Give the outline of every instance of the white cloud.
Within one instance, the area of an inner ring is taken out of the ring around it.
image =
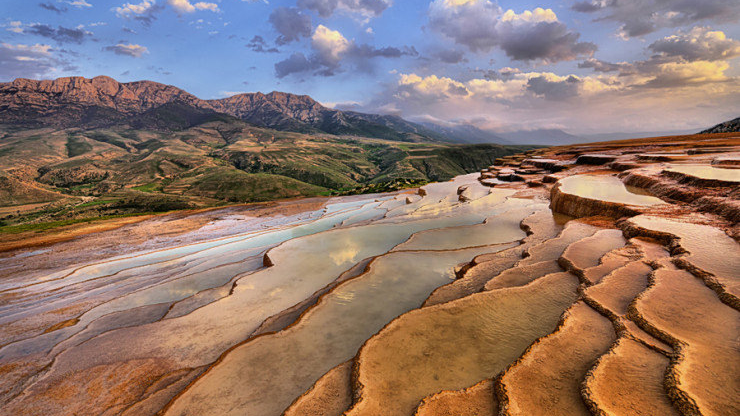
[[[616,83],[617,77],[613,76],[577,76],[573,74],[562,76],[549,72],[523,72],[515,68],[504,68],[509,77],[505,79],[490,79],[476,78],[465,81],[460,81],[445,77],[440,77],[433,75],[422,77],[416,74],[400,74],[398,82],[399,89],[396,97],[414,100],[445,100],[449,99],[472,100],[487,100],[510,101],[522,98],[527,95],[548,98],[567,98],[573,96],[588,96],[619,89],[622,84]]]
[[[19,34],[24,32],[23,26],[21,21],[10,21],[6,30],[8,31]]]
[[[173,8],[179,12],[186,13],[191,13],[196,10],[194,6],[187,0],[168,0],[168,4],[170,4]]]
[[[489,100],[509,100],[515,97],[522,95],[527,83],[527,79],[505,80],[473,79],[467,82],[467,87],[476,97],[484,97]]]
[[[208,10],[214,12],[218,12],[220,11],[217,4],[213,3],[202,2],[198,2],[194,5],[196,9],[201,10]]]
[[[512,130],[560,127],[572,132],[645,131],[676,130],[707,124],[706,119],[716,119],[721,112],[731,112],[736,107],[740,78],[730,76],[728,63],[722,61],[658,62],[630,73],[623,73],[588,75],[562,74],[546,71],[522,71],[517,68],[503,68],[491,74],[484,72],[489,77],[459,78],[436,74],[423,75],[416,73],[398,74],[397,82],[378,92],[375,97],[356,111],[390,113],[414,120],[461,121],[481,127]]]
[[[323,25],[319,25],[312,36],[312,46],[320,56],[328,62],[337,63],[341,57],[350,47],[350,42],[338,31],[332,30]]]
[[[12,44],[11,43],[0,43],[0,77],[7,79],[11,79],[19,77],[34,78],[41,78],[55,71],[57,66],[63,64],[51,55],[51,45],[37,44],[30,45],[22,44]]]
[[[170,4],[174,9],[180,13],[191,13],[197,10],[206,10],[214,12],[219,12],[218,5],[214,3],[200,2],[193,4],[188,0],[168,0],[168,4]]]
[[[679,27],[707,20],[718,22],[737,22],[740,18],[740,3],[736,0],[646,0],[634,1],[600,0],[582,0],[574,3],[572,9],[581,12],[598,14],[597,20],[612,20],[620,23],[619,35],[623,38],[640,37],[666,27]]]
[[[511,22],[517,24],[535,23],[544,22],[549,22],[551,23],[558,22],[558,18],[552,9],[545,9],[537,7],[532,11],[526,10],[520,14],[516,14],[513,10],[509,9],[502,15],[500,20],[503,22]]]
[[[39,44],[30,45],[20,44],[14,44],[2,43],[2,46],[8,49],[24,52],[35,55],[50,56],[51,45]]]
[[[219,96],[225,98],[247,93],[246,91],[220,91]]]
[[[703,60],[724,60],[733,58],[740,55],[740,41],[729,39],[723,31],[714,31],[707,27],[695,27],[687,32],[679,31],[677,34],[665,37],[652,43],[649,47],[653,51],[669,57],[679,57],[688,61]]]
[[[379,16],[392,4],[391,0],[297,0],[297,6],[304,9],[313,10],[323,17],[329,17],[337,11],[342,11],[348,13],[361,15],[367,19]]]
[[[83,7],[87,8],[92,7],[92,4],[91,4],[84,0],[76,0],[72,1],[67,1],[66,3],[73,6],[80,8],[84,8]]]
[[[653,77],[649,79],[643,84],[648,87],[659,88],[677,88],[689,86],[693,84],[702,84],[722,82],[730,80],[725,73],[729,67],[729,63],[722,61],[695,61],[693,62],[670,62],[658,65],[658,70],[654,73],[649,75]]]
[[[429,7],[429,17],[432,28],[437,31],[452,39],[457,43],[466,46],[474,52],[488,52],[497,45],[497,37],[496,26],[502,13],[501,7],[487,0],[434,0]]]
[[[113,8],[117,16],[123,18],[134,18],[144,16],[152,12],[156,2],[155,0],[145,0],[137,4],[127,3],[119,7]]]
[[[496,48],[500,48],[512,59],[525,61],[540,60],[547,62],[555,62],[575,59],[580,56],[591,56],[597,48],[595,44],[588,42],[579,42],[579,34],[568,29],[566,25],[560,22],[552,9],[535,8],[518,14],[511,10],[504,11],[496,4],[488,0],[434,0],[429,7],[429,18],[432,29],[477,53],[487,53]]]
[[[419,56],[415,48],[406,46],[400,47],[387,47],[379,48],[366,44],[359,44],[351,40],[346,39],[339,31],[333,30],[323,25],[319,25],[313,32],[311,36],[311,54],[306,55],[301,52],[294,53],[286,59],[275,64],[276,76],[282,78],[291,74],[310,72],[314,75],[331,76],[343,71],[342,65],[347,64],[352,65],[355,71],[366,72],[374,72],[373,58],[395,59],[404,56]]]
[[[412,73],[410,74],[401,74],[398,82],[399,90],[397,97],[404,99],[440,100],[455,97],[466,97],[470,95],[469,91],[463,83],[447,77],[440,77],[433,75],[422,77],[416,74]]]
[[[104,50],[110,51],[120,55],[128,56],[137,58],[141,57],[145,54],[149,54],[148,48],[137,44],[124,44],[120,43],[115,45],[105,47]]]

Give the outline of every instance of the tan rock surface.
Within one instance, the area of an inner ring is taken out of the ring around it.
[[[294,402],[283,414],[283,416],[340,416],[351,404],[351,385],[352,361],[348,361],[339,365],[331,370],[317,381],[311,388]]]
[[[616,338],[611,322],[583,302],[578,302],[565,312],[562,324],[556,332],[538,341],[511,367],[503,374],[497,387],[503,398],[501,415],[546,416],[570,416],[590,414],[580,395],[580,387],[588,371],[602,354],[606,353]]]
[[[577,274],[582,275],[584,270],[599,265],[602,258],[609,252],[623,247],[626,243],[621,230],[600,230],[592,236],[585,238],[570,245],[565,249],[559,260],[561,264],[566,270],[570,270]]]
[[[628,338],[622,337],[611,351],[601,358],[586,380],[587,399],[599,414],[619,416],[676,416],[680,414],[673,406],[663,385],[664,376],[669,364],[669,359],[665,356],[646,347],[640,343]]]
[[[641,325],[649,328],[651,333],[661,336],[671,343],[677,354],[673,359],[666,379],[669,394],[682,412],[699,412],[703,415],[727,415],[740,413],[740,403],[736,400],[740,395],[740,353],[740,313],[721,302],[715,293],[704,285],[702,281],[685,271],[664,268],[654,272],[654,284],[636,303],[632,312],[639,316]]]
[[[494,376],[514,360],[536,339],[554,330],[561,314],[576,298],[577,278],[567,273],[558,273],[538,280],[526,286],[479,293],[448,303],[413,311],[393,321],[364,345],[356,359],[357,373],[354,382],[357,400],[347,415],[409,415],[423,398],[443,390],[461,389],[485,378]]]
[[[493,380],[484,380],[472,386],[462,390],[441,392],[424,399],[415,412],[413,416],[492,416],[498,414],[498,404],[495,398],[494,385]]]

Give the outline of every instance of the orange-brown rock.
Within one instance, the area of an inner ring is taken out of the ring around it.
[[[589,374],[585,383],[584,398],[594,414],[621,416],[676,416],[680,414],[673,406],[663,384],[664,375],[669,365],[669,358],[627,337],[621,337],[609,353],[600,358],[598,363]]]
[[[654,271],[653,284],[647,292],[639,298],[630,311],[645,329],[670,343],[676,351],[666,377],[666,386],[670,397],[683,414],[720,415],[740,414],[740,403],[736,400],[740,393],[740,343],[740,312],[722,303],[715,293],[700,280],[686,271],[666,268]]]
[[[444,391],[424,399],[415,412],[413,416],[492,416],[498,414],[498,404],[495,396],[493,380],[488,379],[480,382],[466,389],[454,391]]]
[[[347,361],[334,368],[316,382],[311,389],[306,392],[294,401],[289,408],[284,411],[283,416],[340,416],[351,404],[352,393],[350,383],[352,368],[352,361]]]
[[[575,300],[578,283],[576,277],[564,273],[550,275],[526,286],[479,293],[452,302],[412,311],[392,322],[365,344],[356,359],[356,374],[353,379],[355,402],[347,415],[409,415],[423,398],[440,391],[460,389],[497,374],[513,361],[536,339],[553,331],[561,314]]]
[[[590,414],[580,395],[580,389],[587,372],[601,355],[608,351],[616,338],[611,322],[583,302],[578,302],[565,313],[560,327],[552,334],[539,340],[512,366],[503,373],[497,386],[497,390],[501,399],[501,415],[544,416],[570,416]]]

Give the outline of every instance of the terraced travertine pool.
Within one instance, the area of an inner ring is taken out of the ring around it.
[[[693,265],[713,275],[713,279],[730,295],[740,299],[740,245],[720,229],[706,225],[690,223],[669,218],[646,215],[640,215],[630,219],[629,222],[642,229],[663,233],[667,233],[678,238],[677,244],[686,252],[680,257],[687,259]]]
[[[362,343],[395,317],[420,305],[433,289],[454,279],[454,266],[478,254],[504,249],[517,244],[511,243],[498,246],[440,252],[392,252],[376,259],[365,274],[346,283],[323,297],[318,305],[303,316],[298,324],[285,331],[258,338],[235,349],[176,401],[166,414],[179,415],[195,415],[210,411],[225,415],[257,414],[264,415],[278,415],[295,399],[331,368],[353,357]],[[418,268],[419,263],[426,266],[422,269]]]
[[[586,198],[629,205],[644,205],[642,206],[661,204],[662,200],[649,194],[645,190],[625,185],[617,176],[607,175],[600,175],[587,174],[583,175],[575,175],[560,180],[561,190],[565,193],[571,194]]]
[[[155,251],[125,255],[87,265],[82,265],[32,278],[5,281],[0,294],[13,301],[0,309],[0,323],[14,324],[22,335],[0,348],[0,365],[18,361],[24,364],[1,384],[11,394],[11,408],[25,408],[26,398],[57,389],[63,379],[66,391],[83,391],[92,370],[113,378],[122,364],[141,361],[156,362],[149,374],[163,376],[214,363],[224,352],[244,341],[266,319],[308,298],[365,258],[377,257],[369,271],[325,296],[318,307],[282,336],[258,338],[276,352],[295,343],[317,353],[299,376],[305,381],[286,391],[264,385],[273,395],[266,395],[256,385],[253,393],[277,413],[332,366],[354,355],[361,343],[397,315],[419,306],[432,290],[452,278],[454,266],[478,254],[506,249],[525,236],[518,223],[544,204],[511,197],[513,190],[491,190],[477,183],[477,175],[466,175],[449,182],[429,184],[423,196],[373,197],[329,205],[319,213],[304,220],[239,235]],[[83,298],[86,302],[76,319],[50,332],[35,322],[35,316],[80,303]],[[255,374],[274,368],[289,378],[286,366],[275,361],[261,360]],[[243,348],[247,357],[260,355],[250,342],[234,351],[234,361]],[[208,380],[219,376],[224,366],[216,366],[198,385],[207,388]],[[404,248],[400,245],[414,234],[437,229]],[[331,321],[348,337],[333,343]],[[458,187],[467,186],[470,202],[458,201]],[[54,399],[33,402],[54,413]],[[412,273],[415,264],[429,265],[423,273]],[[176,315],[168,317],[167,310],[186,304]],[[477,239],[465,240],[472,230],[482,231]],[[262,266],[263,255],[270,259],[271,267]],[[124,386],[137,380],[120,380]]]
[[[557,174],[558,186],[544,180],[544,173],[523,173],[527,182],[491,188],[478,182],[487,175],[474,174],[404,192],[300,201],[300,209],[251,216],[240,208],[218,209],[214,221],[150,244],[128,246],[128,251],[78,253],[59,265],[52,263],[72,250],[57,245],[4,258],[0,272],[0,415],[118,414],[123,415],[280,415],[284,410],[305,416],[326,416],[321,401],[330,401],[335,414],[411,416],[442,392],[460,407],[446,413],[464,413],[471,386],[485,386],[474,407],[509,414],[583,414],[624,407],[636,414],[654,414],[656,408],[711,414],[737,414],[737,325],[727,325],[737,319],[739,249],[733,201],[735,188],[723,183],[703,194],[700,180],[671,180],[692,194],[724,199],[722,218],[693,211],[692,201],[661,200],[639,189],[627,187],[601,166],[575,165]],[[554,220],[552,212],[592,204],[594,218]],[[667,164],[639,165],[641,174],[665,181]],[[624,397],[623,368],[647,393]],[[620,154],[620,168],[630,168],[645,148]],[[518,157],[502,161],[514,168],[521,167]],[[629,205],[622,211],[600,201]],[[420,414],[440,416],[430,407]],[[172,217],[158,216],[159,226]],[[701,155],[692,164],[710,160]],[[679,383],[664,383],[668,375]],[[300,396],[302,405],[290,406]]]
[[[702,164],[672,164],[665,170],[671,172],[677,172],[703,179],[715,180],[740,183],[740,169],[734,169],[730,167],[722,167],[714,165]]]

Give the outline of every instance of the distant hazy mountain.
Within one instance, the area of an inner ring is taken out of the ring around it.
[[[581,137],[573,135],[558,129],[549,129],[523,130],[508,132],[500,132],[492,130],[486,130],[470,125],[458,125],[450,127],[429,123],[419,123],[423,126],[440,134],[454,141],[462,143],[487,143],[510,144],[527,144],[549,146],[561,145],[577,143],[586,141]]]
[[[563,145],[584,142],[583,138],[575,136],[558,129],[536,129],[538,130],[520,131],[516,131],[504,133],[500,132],[496,134],[511,142],[519,144],[530,144],[552,146]]]
[[[509,144],[514,144],[510,141],[505,139],[490,131],[483,130],[471,125],[466,125],[444,126],[427,122],[423,122],[419,123],[426,128],[455,142],[475,144],[486,143]]]
[[[702,133],[715,133],[736,132],[740,132],[740,117],[735,118],[735,119],[721,123],[709,129],[699,132]]]
[[[73,77],[39,81],[26,79],[17,79],[9,83],[0,83],[0,123],[37,127],[49,126],[94,128],[127,125],[138,128],[151,128],[163,130],[188,128],[211,120],[235,117],[260,127],[306,133],[326,133],[340,135],[354,135],[404,141],[442,141],[448,139],[420,125],[406,121],[399,117],[336,110],[325,107],[308,96],[278,92],[241,94],[222,99],[203,100],[179,88],[150,81],[122,83],[108,77],[101,76],[93,78]]]
[[[581,135],[583,143],[592,142],[606,141],[623,140],[637,138],[659,137],[668,136],[692,134],[696,131],[692,130],[672,130],[670,131],[654,131],[642,132],[624,133],[618,132],[594,134]]]

